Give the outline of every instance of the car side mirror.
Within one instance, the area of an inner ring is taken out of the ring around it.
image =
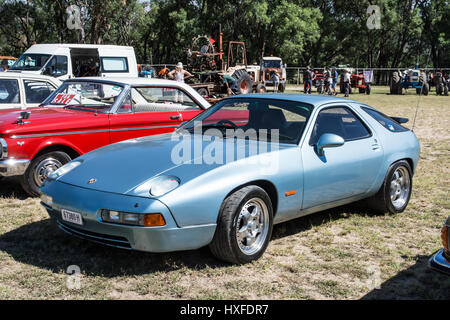
[[[342,146],[345,142],[345,141],[342,137],[335,134],[327,133],[323,133],[325,134],[321,135],[316,145],[319,156],[323,156],[324,154],[324,148],[330,148]]]

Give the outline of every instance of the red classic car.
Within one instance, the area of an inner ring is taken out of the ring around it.
[[[138,137],[171,132],[183,122],[189,120],[211,105],[189,86],[183,83],[167,80],[140,78],[123,80],[92,78],[68,79],[43,102],[41,107],[27,111],[0,112],[0,176],[20,176],[21,183],[26,192],[34,196],[40,195],[39,187],[49,174],[74,158],[97,148],[120,141]]]

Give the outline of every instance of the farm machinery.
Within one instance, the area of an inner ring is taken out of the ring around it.
[[[195,76],[186,82],[196,89],[202,96],[209,97],[215,97],[227,94],[227,89],[221,77],[226,74],[232,77],[236,80],[236,88],[233,94],[242,94],[254,92],[266,92],[266,86],[274,86],[274,82],[272,78],[274,72],[278,73],[280,80],[278,90],[282,92],[285,90],[286,80],[286,65],[283,65],[282,59],[277,57],[266,57],[262,58],[260,65],[248,65],[247,60],[245,43],[238,41],[228,41],[228,52],[226,58],[223,48],[222,32],[220,30],[219,35],[218,48],[216,48],[216,41],[205,35],[194,38],[191,48],[187,49],[187,69]]]
[[[364,94],[364,93],[368,95],[371,93],[371,84],[373,81],[373,72],[369,70],[370,71],[363,71],[362,73],[356,72],[352,70],[347,68],[351,73],[350,78],[350,93],[352,93],[352,89],[358,89],[358,92]],[[340,88],[340,93],[345,93],[345,88],[343,79],[343,75],[341,75],[340,80],[339,86]]]
[[[450,78],[442,73],[443,72],[439,71],[432,74],[430,74],[429,85],[430,86],[435,86],[437,95],[443,95],[447,96],[450,88]]]
[[[429,91],[429,85],[425,71],[416,69],[408,69],[403,72],[399,71],[394,71],[391,78],[390,91],[391,94],[402,94],[403,89],[407,89],[412,88],[416,89],[416,93],[419,94],[428,95]]]

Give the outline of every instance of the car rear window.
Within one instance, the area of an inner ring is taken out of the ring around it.
[[[361,108],[372,117],[384,127],[388,130],[392,132],[402,132],[410,130],[402,126],[394,120],[388,116],[376,110],[364,107]]]

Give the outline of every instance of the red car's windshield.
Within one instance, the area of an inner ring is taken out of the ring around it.
[[[80,110],[102,112],[109,112],[116,99],[124,89],[123,86],[112,84],[93,82],[88,82],[82,81],[78,82],[74,81],[75,82],[66,82],[55,91],[43,104],[45,106],[64,106],[68,108],[75,108]]]

